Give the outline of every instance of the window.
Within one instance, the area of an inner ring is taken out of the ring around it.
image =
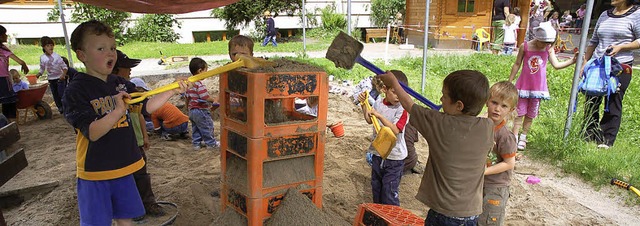
[[[468,12],[474,12],[474,6],[475,0],[458,0],[458,7],[457,12],[467,13]]]

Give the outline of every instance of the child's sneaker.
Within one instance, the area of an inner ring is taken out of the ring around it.
[[[174,139],[168,134],[162,134],[160,138],[163,140],[167,141],[171,141]]]
[[[596,147],[600,149],[605,149],[605,150],[610,148],[610,146],[606,144],[600,144]]]
[[[201,149],[200,145],[194,145],[193,148],[193,150],[197,151]]]
[[[527,143],[526,139],[521,139],[518,141],[517,148],[519,150],[524,150],[526,149],[526,145]]]

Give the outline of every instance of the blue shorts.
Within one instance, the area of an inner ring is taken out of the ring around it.
[[[82,226],[94,225],[99,226],[103,225],[110,226],[112,223],[112,219],[129,219],[141,216],[145,214],[144,207],[136,186],[135,181],[132,175],[110,180],[98,181],[91,181],[78,178],[77,181],[78,206],[80,214],[80,223]]]

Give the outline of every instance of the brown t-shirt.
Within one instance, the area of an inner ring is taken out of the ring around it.
[[[516,153],[516,142],[514,134],[505,126],[501,126],[495,133],[494,139],[495,141],[495,145],[493,148],[492,152],[490,152],[487,160],[487,164],[491,163],[493,165],[498,163],[504,161],[505,158],[515,157]],[[508,170],[501,173],[490,175],[485,176],[484,185],[486,187],[504,187],[509,186],[512,175],[513,170]]]
[[[423,177],[416,198],[437,212],[450,217],[467,217],[482,214],[482,187],[487,156],[493,145],[493,123],[490,119],[464,115],[455,116],[446,114],[414,104],[410,113],[410,123],[423,135],[429,146],[429,155]]]

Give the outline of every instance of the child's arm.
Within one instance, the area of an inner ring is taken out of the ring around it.
[[[144,116],[140,111],[139,114],[139,122],[141,126],[140,127],[141,133],[142,131],[143,139],[144,143],[143,146],[145,150],[148,150],[150,147],[149,137],[146,128],[146,122],[144,118]]]
[[[514,80],[517,73],[520,69],[523,61],[524,55],[524,44],[521,44],[518,51],[518,56],[517,54],[516,60],[513,65],[511,71],[508,82],[512,82]]]
[[[168,101],[170,97],[174,95],[175,94],[183,93],[187,91],[188,85],[186,79],[180,79],[179,82],[180,88],[158,94],[153,98],[149,99],[146,104],[145,110],[150,114],[158,109]]]
[[[363,112],[365,121],[369,124],[372,124],[371,117],[370,118],[371,113],[366,107],[366,105],[364,104],[360,104],[361,108]],[[366,90],[364,91],[358,95],[358,99],[360,103],[362,103],[363,101],[367,101],[369,100],[365,100],[367,95],[366,94],[367,91]]]
[[[113,97],[116,102],[116,108],[112,111],[101,118],[90,123],[89,128],[89,135],[88,139],[92,141],[96,141],[109,132],[114,126],[125,114],[127,108],[122,98],[130,98],[129,94],[125,92],[121,92]]]
[[[400,101],[400,102],[403,107],[407,112],[411,112],[411,109],[414,103],[412,98],[411,97],[402,87],[393,74],[389,71],[388,70],[385,74],[377,75],[378,78],[382,80],[386,87],[393,88]]]
[[[29,70],[29,69],[26,63],[17,56],[15,54],[11,54],[13,55],[8,56],[19,64],[21,65],[21,69],[24,74],[28,74]]]
[[[386,118],[382,115],[377,112],[378,111],[372,110],[372,114],[376,116],[384,126],[388,127],[392,130],[395,135],[397,135],[401,132],[399,128],[398,128],[396,124]]]
[[[552,65],[555,69],[562,69],[567,67],[575,63],[579,53],[577,52],[575,53],[573,58],[570,60],[559,62],[559,61],[556,54],[555,55],[555,51],[553,48],[549,48],[548,52],[549,54],[549,60]]]
[[[512,157],[504,158],[503,161],[491,166],[486,168],[484,174],[485,175],[491,175],[500,173],[505,172],[505,171],[514,169],[515,163],[515,156]]]

